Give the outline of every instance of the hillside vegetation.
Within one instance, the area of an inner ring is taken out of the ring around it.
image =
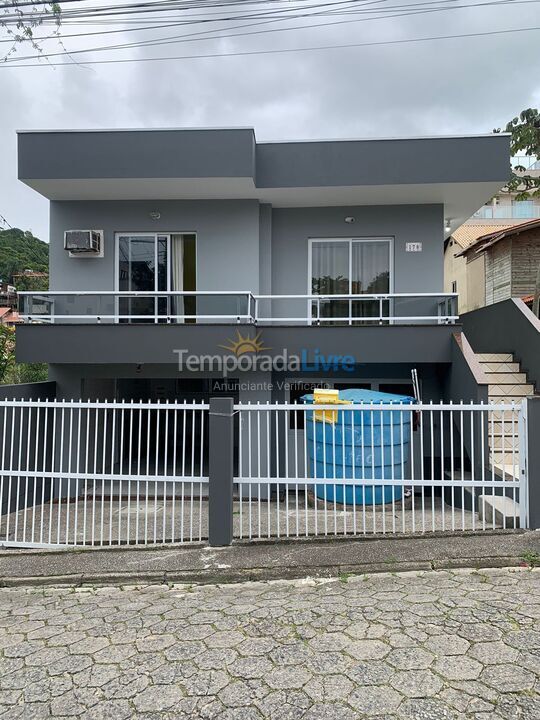
[[[0,230],[0,280],[11,283],[13,274],[21,273],[27,269],[37,272],[48,272],[49,258],[49,246],[44,242],[33,236],[31,232],[21,230],[17,228]]]

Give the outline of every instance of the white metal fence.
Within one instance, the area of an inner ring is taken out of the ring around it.
[[[0,544],[21,546],[50,545],[83,545],[144,544],[161,542],[201,540],[207,536],[207,516],[203,509],[208,483],[205,453],[208,404],[199,403],[14,401],[0,401],[1,446],[0,451]]]
[[[236,404],[231,421],[235,427],[234,499],[231,526],[236,539],[474,531],[528,526],[525,426],[527,404],[427,404],[415,405],[360,405]],[[216,451],[208,434],[209,403],[6,401],[0,401],[0,546],[93,546],[198,541],[208,538],[208,503],[212,496],[212,479],[208,477],[209,454]]]
[[[524,409],[513,404],[430,404],[416,405],[244,405],[234,406],[240,416],[240,426],[237,482],[240,490],[236,536],[240,538],[345,535],[481,530],[527,526],[527,489],[525,468]]]

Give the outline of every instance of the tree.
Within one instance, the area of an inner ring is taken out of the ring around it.
[[[46,364],[36,363],[32,364],[22,363],[16,363],[15,354],[16,337],[14,328],[0,325],[0,384],[13,384],[43,381],[47,380],[48,369]]]
[[[514,117],[505,127],[505,132],[511,133],[510,150],[511,156],[526,156],[540,159],[540,113],[538,109],[530,108],[522,111],[518,117]],[[523,200],[532,197],[540,197],[540,178],[528,174],[526,166],[518,165],[513,168],[511,178],[505,188],[510,192],[518,193],[516,199]],[[494,133],[500,133],[501,129],[494,129]]]
[[[0,230],[0,281],[12,283],[14,273],[19,275],[17,289],[42,290],[47,289],[46,278],[39,278],[40,284],[35,287],[31,286],[30,278],[23,278],[24,271],[29,269],[36,272],[48,273],[48,264],[49,246],[37,238],[30,232],[15,228],[11,228],[4,230]],[[30,286],[26,287],[24,281],[28,281]]]
[[[533,158],[540,159],[540,113],[538,109],[530,108],[521,112],[519,116],[514,118],[506,124],[505,131],[511,133],[510,150],[512,156],[524,155]],[[509,192],[517,193],[516,199],[523,200],[532,197],[540,197],[540,177],[529,175],[525,166],[520,165],[513,168],[511,178],[506,187]],[[536,277],[533,305],[533,313],[540,318],[540,265]],[[496,129],[496,133],[501,132],[500,128]]]
[[[0,383],[10,382],[8,379],[12,371],[15,364],[15,356],[14,352],[15,344],[15,333],[14,329],[0,324]]]
[[[14,43],[0,59],[5,60],[17,51],[18,46],[28,42],[37,53],[42,53],[40,39],[34,36],[35,29],[43,25],[45,20],[52,18],[54,23],[54,31],[50,34],[59,38],[59,30],[61,23],[61,8],[58,2],[45,2],[41,0],[10,0],[1,6],[3,11],[0,15],[0,27],[4,28]]]

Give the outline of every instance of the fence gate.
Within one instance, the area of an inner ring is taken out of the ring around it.
[[[239,538],[420,533],[443,531],[471,531],[528,527],[525,425],[525,404],[427,404],[415,405],[244,405],[234,405],[240,416],[238,471],[239,500],[234,526],[235,536]]]
[[[208,405],[203,403],[19,401],[0,401],[1,448],[0,453],[0,545],[22,547],[65,546],[146,545],[152,543],[196,541],[206,539],[208,531],[207,514],[203,509],[208,493],[208,475],[206,451]]]
[[[209,516],[226,540],[254,538],[477,531],[528,526],[526,404],[325,405],[269,404],[230,404],[228,413],[213,413],[231,432],[208,433],[210,403],[15,401],[0,401],[0,545],[19,547],[137,545],[207,540]]]

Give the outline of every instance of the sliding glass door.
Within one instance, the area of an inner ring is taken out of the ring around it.
[[[354,238],[350,239],[329,239],[311,240],[311,292],[315,295],[344,295],[385,294],[390,292],[391,284],[391,238]],[[385,300],[381,303],[377,300],[334,299],[328,298],[312,304],[312,317],[317,318],[320,311],[320,320],[333,319],[332,324],[361,324],[363,318],[378,318],[381,310],[384,317],[389,315],[389,301]]]
[[[117,282],[119,291],[139,292],[148,291],[187,291],[196,289],[195,236],[190,234],[132,233],[117,235]],[[186,315],[195,315],[195,298],[169,297],[143,297],[120,298],[118,302],[118,313],[122,318],[120,322],[167,322]]]

